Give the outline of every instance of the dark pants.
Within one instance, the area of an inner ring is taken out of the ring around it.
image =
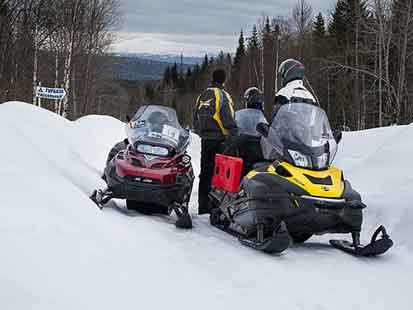
[[[199,178],[198,209],[198,213],[201,214],[210,213],[210,205],[208,195],[209,191],[210,193],[212,179],[214,171],[215,155],[220,151],[223,140],[221,139],[201,139],[201,172]]]

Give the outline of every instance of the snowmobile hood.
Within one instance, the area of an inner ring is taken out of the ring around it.
[[[327,170],[317,171],[306,169],[296,167],[286,162],[282,162],[276,161],[275,163],[269,166],[265,172],[258,172],[254,170],[250,172],[246,177],[250,179],[260,173],[264,173],[276,175],[298,186],[304,190],[310,195],[314,197],[325,198],[336,198],[334,199],[342,198],[345,189],[345,185],[342,171],[340,169],[333,167],[329,167]]]

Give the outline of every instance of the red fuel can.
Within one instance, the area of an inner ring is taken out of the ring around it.
[[[241,158],[228,156],[220,154],[216,154],[215,158],[214,177],[213,175],[212,185],[219,189],[223,189],[228,192],[232,193],[236,193],[238,191],[241,180],[242,171],[243,165],[243,161]]]

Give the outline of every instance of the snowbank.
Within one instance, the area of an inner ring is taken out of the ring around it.
[[[339,154],[335,164],[344,169],[345,174],[355,188],[359,190],[369,207],[366,211],[365,222],[367,229],[372,229],[381,223],[385,223],[392,233],[392,236],[399,246],[403,245],[413,249],[413,200],[413,164],[411,160],[413,156],[413,124],[406,126],[398,126],[373,129],[356,132],[345,133]]]
[[[413,155],[413,125],[370,130],[345,134],[336,163],[361,192],[369,207],[366,216],[364,238],[368,237],[379,222],[387,225],[396,242],[395,248],[388,255],[374,259],[358,259],[341,253],[327,245],[328,236],[313,238],[309,243],[292,248],[281,256],[269,256],[241,246],[236,240],[209,226],[207,216],[193,216],[195,228],[191,231],[179,231],[165,218],[141,216],[128,217],[109,209],[101,212],[88,198],[91,191],[102,182],[100,177],[109,148],[124,137],[123,123],[110,117],[90,116],[71,122],[45,110],[20,102],[11,102],[0,105],[0,210],[0,309],[159,309],[163,308],[174,309],[245,309],[270,307],[274,309],[412,309],[410,293],[413,273],[412,237],[413,215],[411,208],[413,195],[413,172],[409,162]],[[191,149],[195,168],[199,167],[199,139],[194,137]],[[192,198],[192,213],[196,212],[197,183]]]

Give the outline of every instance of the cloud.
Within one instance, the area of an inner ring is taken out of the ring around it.
[[[206,54],[216,54],[221,51],[228,52],[232,52],[237,41],[237,37],[233,35],[216,35],[194,34],[178,34],[150,33],[122,32],[118,34],[118,38],[114,48],[115,52],[145,53],[160,54],[178,54],[183,53],[187,56],[200,56]]]
[[[200,50],[214,51],[234,49],[236,45],[237,37],[241,28],[250,30],[253,24],[257,22],[258,18],[264,14],[272,16],[289,15],[295,2],[290,0],[260,0],[256,1],[246,0],[128,0],[121,0],[121,4],[124,18],[122,36],[126,36],[130,39],[120,40],[114,49],[118,50],[122,48],[131,51],[141,51],[150,52],[154,49],[159,50],[183,50],[191,53]],[[331,8],[333,0],[315,0],[310,2],[315,12]]]

